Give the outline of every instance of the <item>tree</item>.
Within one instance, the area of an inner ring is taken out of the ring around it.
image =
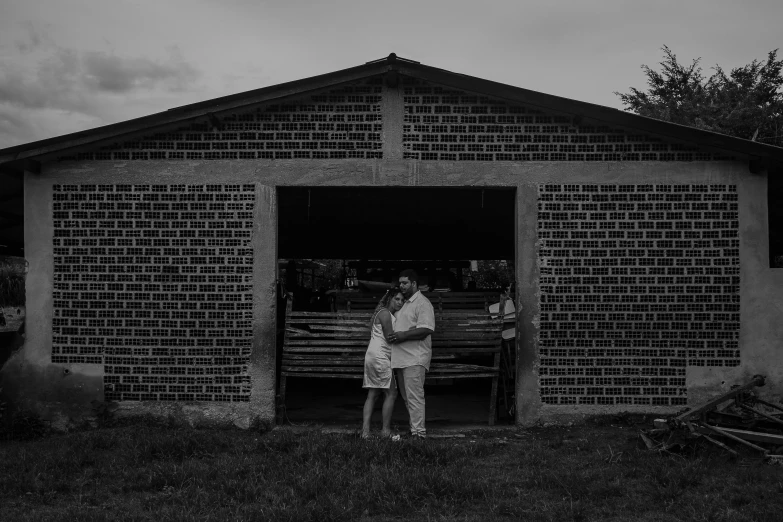
[[[505,260],[478,260],[476,272],[471,272],[470,276],[476,283],[477,289],[505,289],[515,281],[513,264]]]
[[[647,81],[647,90],[643,91],[632,87],[627,94],[616,92],[627,110],[640,115],[778,146],[783,146],[783,60],[777,60],[777,49],[769,52],[765,63],[754,59],[750,64],[732,69],[728,74],[717,64],[712,75],[706,79],[699,65],[700,59],[694,59],[690,65],[679,64],[675,55],[668,47],[664,45],[660,72],[642,64]]]

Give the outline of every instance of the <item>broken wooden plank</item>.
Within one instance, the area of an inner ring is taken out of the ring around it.
[[[716,440],[705,434],[701,434],[702,437],[708,441],[720,447],[730,453],[735,457],[738,457],[738,453],[721,442]]]
[[[783,407],[780,406],[757,398],[756,397],[755,402],[756,402],[780,411],[783,412]]]
[[[783,436],[777,436],[777,440],[769,440],[757,436],[768,435],[749,431],[730,428],[720,428],[704,423],[699,423],[697,428],[699,432],[704,433],[705,428],[709,432],[713,432],[752,448],[757,450],[765,454],[769,453],[769,451],[748,441],[753,440],[760,442],[771,442],[779,444],[783,443]]]
[[[646,434],[642,433],[639,433],[640,437],[644,443],[648,450],[653,450],[656,445]]]
[[[676,421],[681,422],[693,419],[710,410],[725,401],[755,387],[764,385],[765,381],[764,377],[760,375],[756,375],[749,383],[729,391],[702,404],[692,408],[675,418]]]
[[[760,410],[754,408],[741,403],[738,405],[743,409],[753,412],[761,416],[778,424],[783,425],[783,420],[777,418],[760,411]]]

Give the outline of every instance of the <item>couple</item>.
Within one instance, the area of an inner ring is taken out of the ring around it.
[[[371,338],[365,357],[363,388],[369,389],[363,412],[363,424],[361,436],[366,439],[370,433],[370,421],[375,402],[381,391],[385,394],[382,410],[382,437],[390,436],[390,423],[398,389],[409,413],[411,437],[426,437],[424,385],[426,373],[429,369],[431,354],[431,335],[435,329],[434,311],[431,302],[418,290],[418,276],[414,270],[404,270],[399,277],[399,288],[394,287],[387,292],[380,301],[371,320]]]

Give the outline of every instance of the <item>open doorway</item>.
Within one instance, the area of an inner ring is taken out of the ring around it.
[[[278,242],[280,281],[296,288],[294,302],[301,311],[344,310],[348,306],[374,307],[381,289],[396,281],[400,270],[411,267],[420,274],[421,284],[431,301],[450,292],[452,297],[472,292],[471,297],[487,295],[486,304],[492,304],[502,292],[513,290],[515,250],[515,188],[452,188],[278,187]],[[286,416],[292,422],[359,423],[366,393],[358,380],[301,377],[288,380],[286,392]],[[486,379],[438,379],[426,384],[428,427],[455,424],[481,424],[486,423],[490,382]],[[394,423],[403,428],[408,424],[404,405],[400,399],[395,408]],[[511,420],[502,407],[498,409],[500,421]]]

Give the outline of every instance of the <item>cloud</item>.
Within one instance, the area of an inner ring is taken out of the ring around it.
[[[81,58],[84,84],[94,90],[105,91],[115,93],[122,93],[141,88],[148,89],[160,86],[170,91],[176,92],[185,90],[200,77],[198,71],[183,59],[178,52],[173,51],[165,62],[158,62],[143,58],[129,58],[121,59],[116,56],[98,52],[88,52],[83,54]]]
[[[23,54],[27,54],[32,52],[49,42],[48,41],[45,35],[41,35],[30,21],[27,21],[23,24],[25,33],[21,39],[15,41],[14,44],[18,51]]]
[[[34,74],[12,63],[0,68],[0,102],[31,108],[56,108],[68,110],[89,111],[89,106],[84,104],[88,94],[102,93],[117,94],[131,94],[138,91],[149,91],[180,92],[192,87],[199,77],[199,72],[176,53],[172,53],[166,61],[155,61],[144,58],[129,58],[98,52],[81,52],[59,48],[39,63]]]
[[[160,59],[122,56],[98,51],[79,51],[60,47],[35,35],[31,28],[25,40],[15,42],[17,54],[0,60],[0,148],[37,139],[75,131],[144,115],[195,100],[202,87],[198,84],[201,74],[196,68],[184,59],[176,47],[169,48],[166,56]]]
[[[11,108],[0,105],[0,144],[4,143],[10,146],[25,141],[35,139],[36,134],[33,126],[29,120],[24,118],[18,111]]]
[[[38,140],[53,136],[65,134],[79,130],[99,126],[105,123],[102,118],[69,111],[53,109],[45,109],[31,110],[0,103],[0,148],[3,148]]]

